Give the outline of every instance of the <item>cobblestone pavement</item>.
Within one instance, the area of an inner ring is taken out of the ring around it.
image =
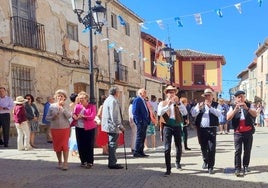
[[[268,127],[257,127],[254,137],[250,166],[251,172],[243,177],[236,177],[233,173],[233,161],[234,155],[233,134],[223,135],[217,135],[217,148],[215,170],[215,174],[209,175],[207,171],[202,169],[202,160],[199,146],[197,140],[195,130],[189,130],[189,147],[193,149],[190,151],[184,151],[181,162],[183,171],[172,168],[172,174],[166,178],[164,175],[165,169],[163,148],[162,143],[158,141],[156,150],[150,150],[146,153],[150,155],[148,158],[133,158],[130,152],[129,144],[130,130],[128,127],[126,134],[127,165],[128,169],[112,170],[107,168],[107,156],[103,155],[101,149],[95,148],[95,163],[92,169],[83,169],[79,166],[80,162],[78,157],[69,156],[69,170],[65,171],[57,169],[57,161],[56,156],[51,147],[51,144],[47,144],[43,134],[37,136],[37,142],[38,148],[30,151],[16,151],[16,137],[11,137],[10,143],[10,147],[7,149],[0,145],[0,187],[18,188],[21,187],[34,188],[36,187],[41,188],[45,187],[54,188],[65,187],[63,188],[74,187],[123,187],[134,188],[143,187],[147,188],[156,187],[177,187],[186,188],[191,187],[206,188],[223,187],[268,188],[267,156],[268,152],[267,147]],[[125,166],[124,148],[120,147],[118,150],[118,162]],[[175,157],[172,156],[172,161],[174,165]],[[159,138],[159,132],[157,132],[157,138]]]

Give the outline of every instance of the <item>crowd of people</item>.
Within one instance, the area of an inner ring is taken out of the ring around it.
[[[217,101],[214,100],[213,91],[209,88],[205,89],[201,101],[193,100],[188,101],[186,97],[178,97],[178,89],[170,85],[164,89],[165,99],[157,99],[155,95],[151,95],[150,101],[146,89],[142,88],[137,91],[137,96],[130,99],[128,111],[129,119],[129,125],[131,129],[131,141],[130,146],[133,157],[138,158],[146,158],[151,156],[145,153],[148,149],[156,150],[156,131],[160,131],[160,140],[163,142],[165,163],[166,169],[165,176],[171,175],[172,164],[172,147],[174,144],[175,150],[175,168],[182,169],[180,162],[181,160],[182,150],[187,151],[192,150],[187,144],[189,127],[195,127],[197,132],[198,141],[200,145],[203,163],[202,168],[207,170],[209,174],[213,174],[214,170],[216,149],[216,135],[228,134],[231,127],[234,129],[234,140],[235,154],[234,158],[235,176],[241,176],[249,171],[250,156],[255,126],[264,126],[264,109],[261,103],[251,103],[246,100],[245,92],[240,90],[235,93],[233,103],[228,104],[221,98]],[[126,127],[123,124],[123,117],[119,100],[120,96],[120,89],[116,86],[112,86],[109,90],[109,96],[102,96],[99,108],[89,102],[89,97],[87,93],[83,91],[77,94],[73,93],[68,97],[67,92],[61,89],[57,90],[54,95],[47,97],[47,101],[44,105],[43,112],[42,123],[47,126],[46,136],[47,142],[52,144],[54,150],[58,160],[57,167],[62,170],[68,170],[68,164],[69,152],[74,156],[78,156],[81,162],[80,167],[88,169],[92,168],[94,164],[94,147],[97,146],[103,149],[103,154],[108,156],[108,169],[121,169],[124,167],[117,163],[116,151],[117,147],[124,144]],[[17,132],[17,148],[19,151],[24,150],[31,150],[38,147],[35,143],[36,135],[39,131],[39,127],[40,113],[34,101],[34,97],[30,94],[23,96],[18,96],[14,102],[11,97],[7,96],[7,92],[4,87],[0,87],[0,127],[3,133],[0,144],[8,148],[11,116],[12,114]],[[72,102],[68,105],[67,99]],[[243,152],[243,160],[240,159]]]

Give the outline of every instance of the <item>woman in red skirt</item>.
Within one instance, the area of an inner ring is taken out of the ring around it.
[[[70,125],[69,120],[71,117],[71,112],[70,112],[68,107],[65,103],[66,98],[67,100],[67,95],[65,91],[63,90],[57,90],[55,94],[55,98],[57,102],[50,105],[47,116],[46,115],[46,120],[50,121],[51,125],[51,131],[53,143],[53,148],[56,153],[58,161],[58,167],[63,170],[67,170],[68,168],[68,159],[69,149],[68,144],[70,133]],[[62,156],[63,158],[63,163],[62,160]]]

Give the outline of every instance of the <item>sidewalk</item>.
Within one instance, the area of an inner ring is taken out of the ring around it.
[[[197,140],[195,130],[189,130],[190,139],[188,145],[192,150],[183,153],[181,162],[183,170],[182,171],[172,168],[172,174],[168,177],[163,176],[165,169],[163,148],[162,143],[158,141],[158,148],[154,151],[146,151],[151,156],[148,158],[133,158],[130,153],[129,140],[130,129],[128,128],[126,134],[127,165],[128,169],[112,170],[107,168],[107,156],[101,154],[101,149],[95,148],[95,163],[92,169],[81,169],[79,158],[70,155],[69,160],[69,171],[64,171],[57,169],[57,161],[55,153],[53,152],[51,144],[47,144],[45,140],[45,135],[42,134],[37,136],[37,144],[40,148],[29,151],[16,151],[16,138],[12,137],[10,141],[10,147],[7,149],[0,145],[0,188],[5,187],[22,187],[33,188],[37,187],[41,188],[45,187],[54,188],[65,187],[63,188],[74,187],[126,187],[130,188],[143,187],[148,188],[155,187],[212,188],[242,187],[249,188],[268,188],[268,163],[267,165],[268,145],[267,139],[268,133],[268,127],[257,127],[254,137],[250,166],[251,172],[243,177],[236,177],[233,173],[229,173],[233,168],[234,149],[233,142],[233,134],[223,135],[217,135],[217,148],[215,170],[215,174],[211,175],[201,168],[202,164],[202,159],[200,149]],[[124,147],[118,148],[118,163],[125,165],[124,151]],[[174,165],[175,157],[172,156],[172,161]]]

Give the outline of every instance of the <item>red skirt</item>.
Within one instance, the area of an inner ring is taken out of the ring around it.
[[[51,129],[51,132],[53,144],[53,148],[55,152],[65,151],[69,151],[68,142],[69,142],[70,132],[70,128],[67,128],[63,129]]]
[[[101,129],[101,125],[98,125],[96,137],[96,146],[98,147],[102,147],[108,144],[108,137],[107,133],[102,131]],[[124,140],[123,133],[120,133],[119,135],[118,142],[118,146],[120,146],[124,144]]]
[[[108,137],[107,133],[102,131],[101,129],[101,125],[98,125],[97,130],[96,139],[96,143],[97,147],[102,147],[108,144]]]

